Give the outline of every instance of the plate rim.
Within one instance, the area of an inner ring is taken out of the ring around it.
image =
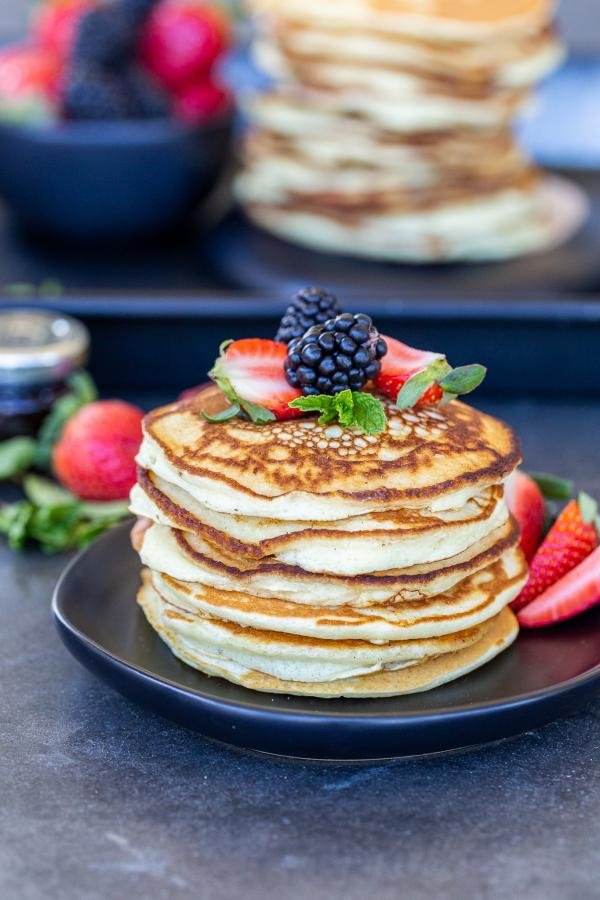
[[[549,699],[559,698],[600,678],[600,660],[595,666],[552,687],[543,688],[523,694],[474,704],[440,708],[425,712],[413,711],[401,713],[362,712],[312,711],[285,709],[275,705],[269,708],[255,705],[251,699],[247,702],[215,697],[197,689],[183,686],[170,679],[130,662],[107,649],[84,633],[67,618],[61,608],[61,595],[64,583],[82,558],[99,544],[117,540],[131,528],[131,520],[127,519],[98,537],[90,544],[79,551],[63,569],[53,591],[51,609],[55,621],[73,637],[109,662],[167,689],[218,708],[226,707],[230,712],[249,713],[267,719],[286,717],[298,721],[304,720],[319,724],[332,719],[355,724],[366,721],[375,726],[423,723],[430,721],[450,721],[454,718],[464,719],[489,713],[504,713]],[[262,692],[256,692],[276,699],[293,695]],[[319,702],[320,698],[302,698]],[[367,704],[370,698],[351,698],[365,700]],[[252,695],[251,689],[243,688]]]

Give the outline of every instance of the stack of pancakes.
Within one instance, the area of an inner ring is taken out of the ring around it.
[[[238,193],[250,217],[278,235],[320,249],[398,260],[486,259],[507,257],[541,249],[568,237],[585,213],[581,196],[566,183],[542,178],[516,147],[511,128],[516,113],[529,98],[532,86],[558,64],[563,50],[553,31],[551,0],[367,0],[251,0],[261,28],[255,46],[258,63],[272,78],[272,87],[248,105],[252,127],[245,148],[245,167],[238,181]]]
[[[504,503],[503,481],[519,462],[519,447],[508,426],[457,401],[442,407],[400,410],[387,401],[387,430],[376,436],[307,418],[258,426],[238,418],[214,425],[202,419],[201,409],[213,414],[227,405],[217,387],[208,388],[191,398],[154,411],[145,418],[137,481],[130,504],[144,526],[134,531],[134,543],[146,568],[138,599],[150,623],[179,658],[199,670],[259,690],[319,696],[385,696],[429,689],[484,664],[515,638],[518,625],[508,606],[526,581],[526,565],[518,546],[518,530]]]

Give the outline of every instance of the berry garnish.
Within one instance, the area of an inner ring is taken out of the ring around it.
[[[343,313],[320,325],[313,326],[300,338],[295,339],[288,344],[285,365],[286,377],[292,386],[300,389],[304,396],[333,395],[346,390],[360,391],[367,382],[376,378],[381,368],[381,360],[388,348],[368,315]]]
[[[211,80],[206,80],[197,84],[193,84],[180,89],[174,98],[174,113],[176,118],[185,123],[191,125],[208,121],[216,117],[231,105],[231,94],[227,88]]]
[[[131,21],[129,16],[123,13],[117,2],[108,7],[92,9],[84,15],[79,22],[71,53],[71,59],[75,65],[80,64],[116,68],[133,60],[140,25]]]
[[[544,521],[545,511],[545,503],[541,490],[533,479],[523,472],[517,470],[510,475],[505,484],[505,497],[508,508],[520,526],[520,546],[528,562],[532,559],[540,543]]]
[[[230,407],[215,416],[204,415],[208,421],[224,421],[237,415],[245,416],[256,424],[265,424],[276,419],[289,419],[300,415],[301,411],[290,407],[289,403],[300,396],[300,391],[290,385],[286,379],[283,367],[287,351],[285,345],[266,339],[251,338],[226,343],[221,346],[221,352],[209,375],[230,401]]]
[[[141,47],[142,60],[151,73],[163,84],[171,90],[177,90],[200,82],[205,79],[215,61],[227,47],[229,42],[229,27],[226,15],[219,10],[187,0],[164,0],[154,10],[143,32]]]
[[[54,448],[52,460],[55,473],[61,484],[78,497],[88,500],[113,500],[125,498],[136,480],[136,468],[135,459],[142,437],[141,422],[144,414],[136,407],[119,400],[93,402],[81,408],[67,423],[60,439]]]
[[[57,56],[52,52],[41,48],[30,46],[13,46],[0,51],[0,100],[3,105],[5,101],[12,101],[16,102],[38,96],[48,99],[52,97],[56,92],[61,70],[60,63]]]
[[[580,563],[519,611],[517,615],[520,625],[527,627],[538,627],[550,625],[570,618],[586,610],[600,602],[600,548],[597,548],[585,557]]]
[[[70,54],[80,21],[84,14],[97,4],[92,0],[47,0],[45,2],[37,4],[32,19],[32,36],[38,45],[56,54],[63,63]]]
[[[314,411],[319,413],[318,424],[325,424],[337,420],[342,427],[349,428],[359,428],[367,434],[378,434],[385,430],[387,419],[384,407],[380,400],[373,395],[366,392],[358,392],[347,389],[333,395],[321,395],[301,396],[290,403],[291,408],[307,412]]]
[[[64,113],[67,118],[75,120],[109,120],[127,117],[130,107],[130,95],[122,78],[97,66],[81,64],[73,67],[68,81],[65,87],[63,101]]]
[[[322,288],[314,287],[306,287],[298,292],[294,297],[283,316],[274,340],[287,344],[293,339],[302,337],[309,328],[322,324],[341,313],[338,299],[334,294]]]
[[[486,368],[478,364],[459,367],[454,369],[448,364],[444,355],[416,349],[386,336],[388,351],[382,365],[380,373],[375,380],[376,386],[385,394],[395,400],[399,408],[406,408],[433,404],[445,399],[453,399],[459,395],[469,393],[481,383],[486,373]]]
[[[169,96],[147,73],[135,66],[131,66],[123,72],[123,78],[126,88],[128,108],[128,117],[133,118],[143,118],[147,119],[168,117],[171,110],[171,101]]]
[[[597,510],[597,503],[586,494],[580,494],[578,500],[573,500],[563,509],[535,555],[530,566],[529,578],[524,588],[512,604],[513,609],[519,610],[531,602],[573,569],[593,551],[599,542],[595,521]]]

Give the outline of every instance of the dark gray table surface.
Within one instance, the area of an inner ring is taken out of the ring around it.
[[[507,743],[459,756],[361,768],[302,765],[243,754],[209,742],[124,700],[81,668],[62,647],[49,618],[51,591],[65,559],[15,555],[0,549],[1,610],[0,681],[0,894],[5,900],[153,898],[290,898],[294,900],[388,898],[484,898],[509,897],[578,900],[600,897],[600,699],[565,720]],[[574,476],[578,484],[600,496],[600,403],[483,400],[483,405],[510,421],[522,434],[528,467]]]

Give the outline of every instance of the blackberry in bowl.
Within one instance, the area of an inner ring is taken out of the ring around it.
[[[287,379],[291,385],[300,389],[304,395],[335,394],[347,389],[359,391],[370,381],[376,378],[381,368],[381,360],[387,351],[387,345],[380,336],[370,317],[364,314],[343,313],[320,324],[309,328],[304,335],[291,341],[288,346],[288,355],[284,365]]]

